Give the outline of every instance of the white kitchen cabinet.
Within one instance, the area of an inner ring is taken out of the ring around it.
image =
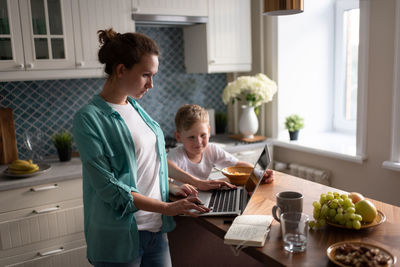
[[[115,31],[122,33],[134,31],[134,23],[131,18],[131,0],[72,0],[72,7],[74,30],[76,53],[76,57],[77,67],[81,69],[90,68],[102,68],[102,65],[98,61],[98,56],[99,42],[97,32],[99,30],[110,28],[112,27]]]
[[[75,62],[71,13],[70,0],[21,0],[17,1],[3,0],[1,2],[2,18],[0,28],[1,33],[0,58],[0,67],[2,71],[26,71],[61,68],[69,68],[74,66]]]
[[[208,0],[132,0],[132,12],[139,14],[165,15],[172,15],[195,16],[208,16]]]
[[[62,247],[58,246],[51,246],[44,249],[40,252],[34,253],[27,253],[22,255],[18,255],[17,258],[10,258],[3,260],[3,266],[12,267],[73,267],[89,267],[93,266],[87,261],[82,261],[82,258],[86,258],[86,246],[84,245],[84,241],[75,241],[73,242],[68,242],[64,243]]]
[[[227,72],[243,72],[250,71],[252,62],[251,57],[251,21],[250,0],[208,0],[208,23],[187,27],[184,28],[184,47],[186,71],[189,73],[204,73]]]
[[[75,65],[75,60],[73,34],[71,15],[71,4],[70,0],[19,0],[20,15],[22,30],[25,63],[25,70],[58,69],[73,68]]]
[[[21,29],[19,11],[18,1],[12,0],[0,0],[0,70],[24,70],[24,60]]]
[[[112,28],[119,32],[134,31],[134,23],[131,18],[131,0],[0,0],[0,81],[12,80],[80,78],[85,77],[101,77],[103,73],[102,66],[98,61],[97,55],[99,47],[97,31],[101,29]]]
[[[55,183],[39,185],[2,191],[0,195],[0,266],[90,266],[86,258],[86,244],[84,238],[82,192],[82,182],[80,178]]]

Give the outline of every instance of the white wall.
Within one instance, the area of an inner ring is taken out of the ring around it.
[[[318,132],[330,130],[332,126],[332,101],[334,62],[334,13],[334,0],[307,0],[305,4],[305,12],[300,14],[289,16],[281,16],[277,18],[278,48],[278,74],[277,81],[279,90],[278,95],[278,123],[279,131],[284,131],[284,121],[287,116],[293,113],[297,113],[304,117],[306,124],[306,131]]]

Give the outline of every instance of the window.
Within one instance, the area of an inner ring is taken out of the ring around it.
[[[307,0],[307,12],[292,16],[282,16],[277,18],[276,34],[277,74],[278,92],[277,105],[278,125],[277,141],[278,145],[289,147],[300,150],[343,159],[360,163],[366,158],[366,117],[368,64],[369,22],[369,1],[349,0]],[[305,128],[300,131],[299,141],[289,143],[289,136],[287,131],[284,127],[285,118],[294,113],[298,114],[304,118]]]
[[[335,65],[334,84],[335,98],[333,116],[334,114],[333,131],[346,132],[355,134],[356,130],[357,114],[358,68],[359,27],[360,15],[358,0],[336,0],[335,28]]]

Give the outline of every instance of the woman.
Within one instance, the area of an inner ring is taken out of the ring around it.
[[[110,29],[97,31],[101,47],[98,54],[99,61],[104,64],[108,77],[101,92],[96,96],[74,116],[73,134],[82,160],[83,179],[84,221],[87,249],[87,257],[94,266],[170,266],[171,264],[166,233],[174,228],[174,222],[171,216],[182,214],[197,216],[189,210],[207,212],[206,208],[198,205],[197,191],[193,186],[185,185],[174,187],[168,185],[168,175],[190,182],[201,189],[210,189],[222,186],[221,182],[205,183],[181,170],[173,164],[167,162],[162,131],[158,124],[149,116],[137,102],[153,85],[153,76],[157,73],[159,49],[153,40],[143,34],[135,33],[120,34]],[[175,202],[167,202],[169,193],[185,196],[195,195]]]

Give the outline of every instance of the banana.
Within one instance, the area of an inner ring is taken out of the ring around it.
[[[25,170],[32,170],[36,168],[37,166],[37,164],[32,164],[28,165],[22,164],[11,164],[9,167],[9,169],[24,171]]]
[[[38,166],[33,169],[31,170],[21,170],[9,169],[10,173],[17,174],[28,174],[33,173],[39,170],[39,167]]]
[[[14,160],[11,164],[24,164],[28,165],[34,162],[29,162],[32,160],[29,161],[17,159],[18,160]]]
[[[16,159],[18,160],[14,160],[8,167],[9,171],[14,174],[26,174],[35,172],[39,170],[39,166],[38,165],[33,163],[32,160],[26,161],[27,160],[22,160]]]

